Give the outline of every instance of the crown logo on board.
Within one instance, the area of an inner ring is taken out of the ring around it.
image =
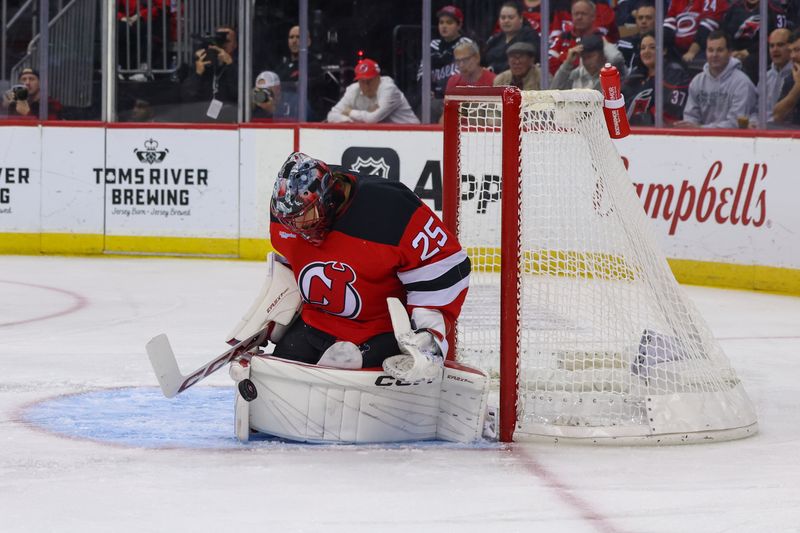
[[[169,151],[168,149],[158,150],[159,144],[155,139],[151,138],[144,141],[144,150],[136,149],[133,150],[140,162],[149,164],[160,163],[164,160]]]

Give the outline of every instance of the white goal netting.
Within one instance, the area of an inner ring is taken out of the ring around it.
[[[607,133],[602,110],[602,95],[593,91],[546,91],[523,93],[521,110],[519,208],[512,216],[519,220],[520,252],[518,299],[518,398],[515,436],[541,436],[572,439],[667,442],[735,438],[756,432],[756,415],[738,378],[705,323],[676,282],[654,236],[622,162]],[[502,146],[500,98],[463,99],[459,106],[459,124],[458,133],[460,189],[458,235],[473,260],[472,284],[458,325],[457,358],[498,375],[500,307],[501,171],[503,153],[512,158],[517,147]]]

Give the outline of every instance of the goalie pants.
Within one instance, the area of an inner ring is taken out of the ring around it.
[[[277,344],[272,355],[280,358],[297,361],[309,364],[316,364],[327,349],[336,342],[342,340],[305,323],[302,318],[298,318],[284,334]],[[384,359],[401,353],[393,332],[386,332],[372,337],[358,346],[362,353],[363,359],[363,368],[380,367]]]

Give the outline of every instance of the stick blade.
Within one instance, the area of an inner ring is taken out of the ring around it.
[[[411,326],[409,317],[405,306],[398,298],[390,297],[387,300],[387,305],[393,329],[396,337],[411,332]]]
[[[180,371],[172,349],[166,334],[160,334],[153,338],[146,344],[146,348],[150,362],[155,373],[162,391],[167,398],[171,398],[175,396],[183,383],[184,379]]]

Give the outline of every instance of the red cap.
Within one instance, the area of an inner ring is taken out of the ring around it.
[[[355,68],[355,80],[370,79],[379,76],[381,71],[379,65],[374,60],[368,59],[362,59],[357,64]]]
[[[456,20],[459,24],[463,24],[463,12],[457,7],[452,5],[448,5],[441,8],[437,13],[437,19],[442,16],[448,16]]]

